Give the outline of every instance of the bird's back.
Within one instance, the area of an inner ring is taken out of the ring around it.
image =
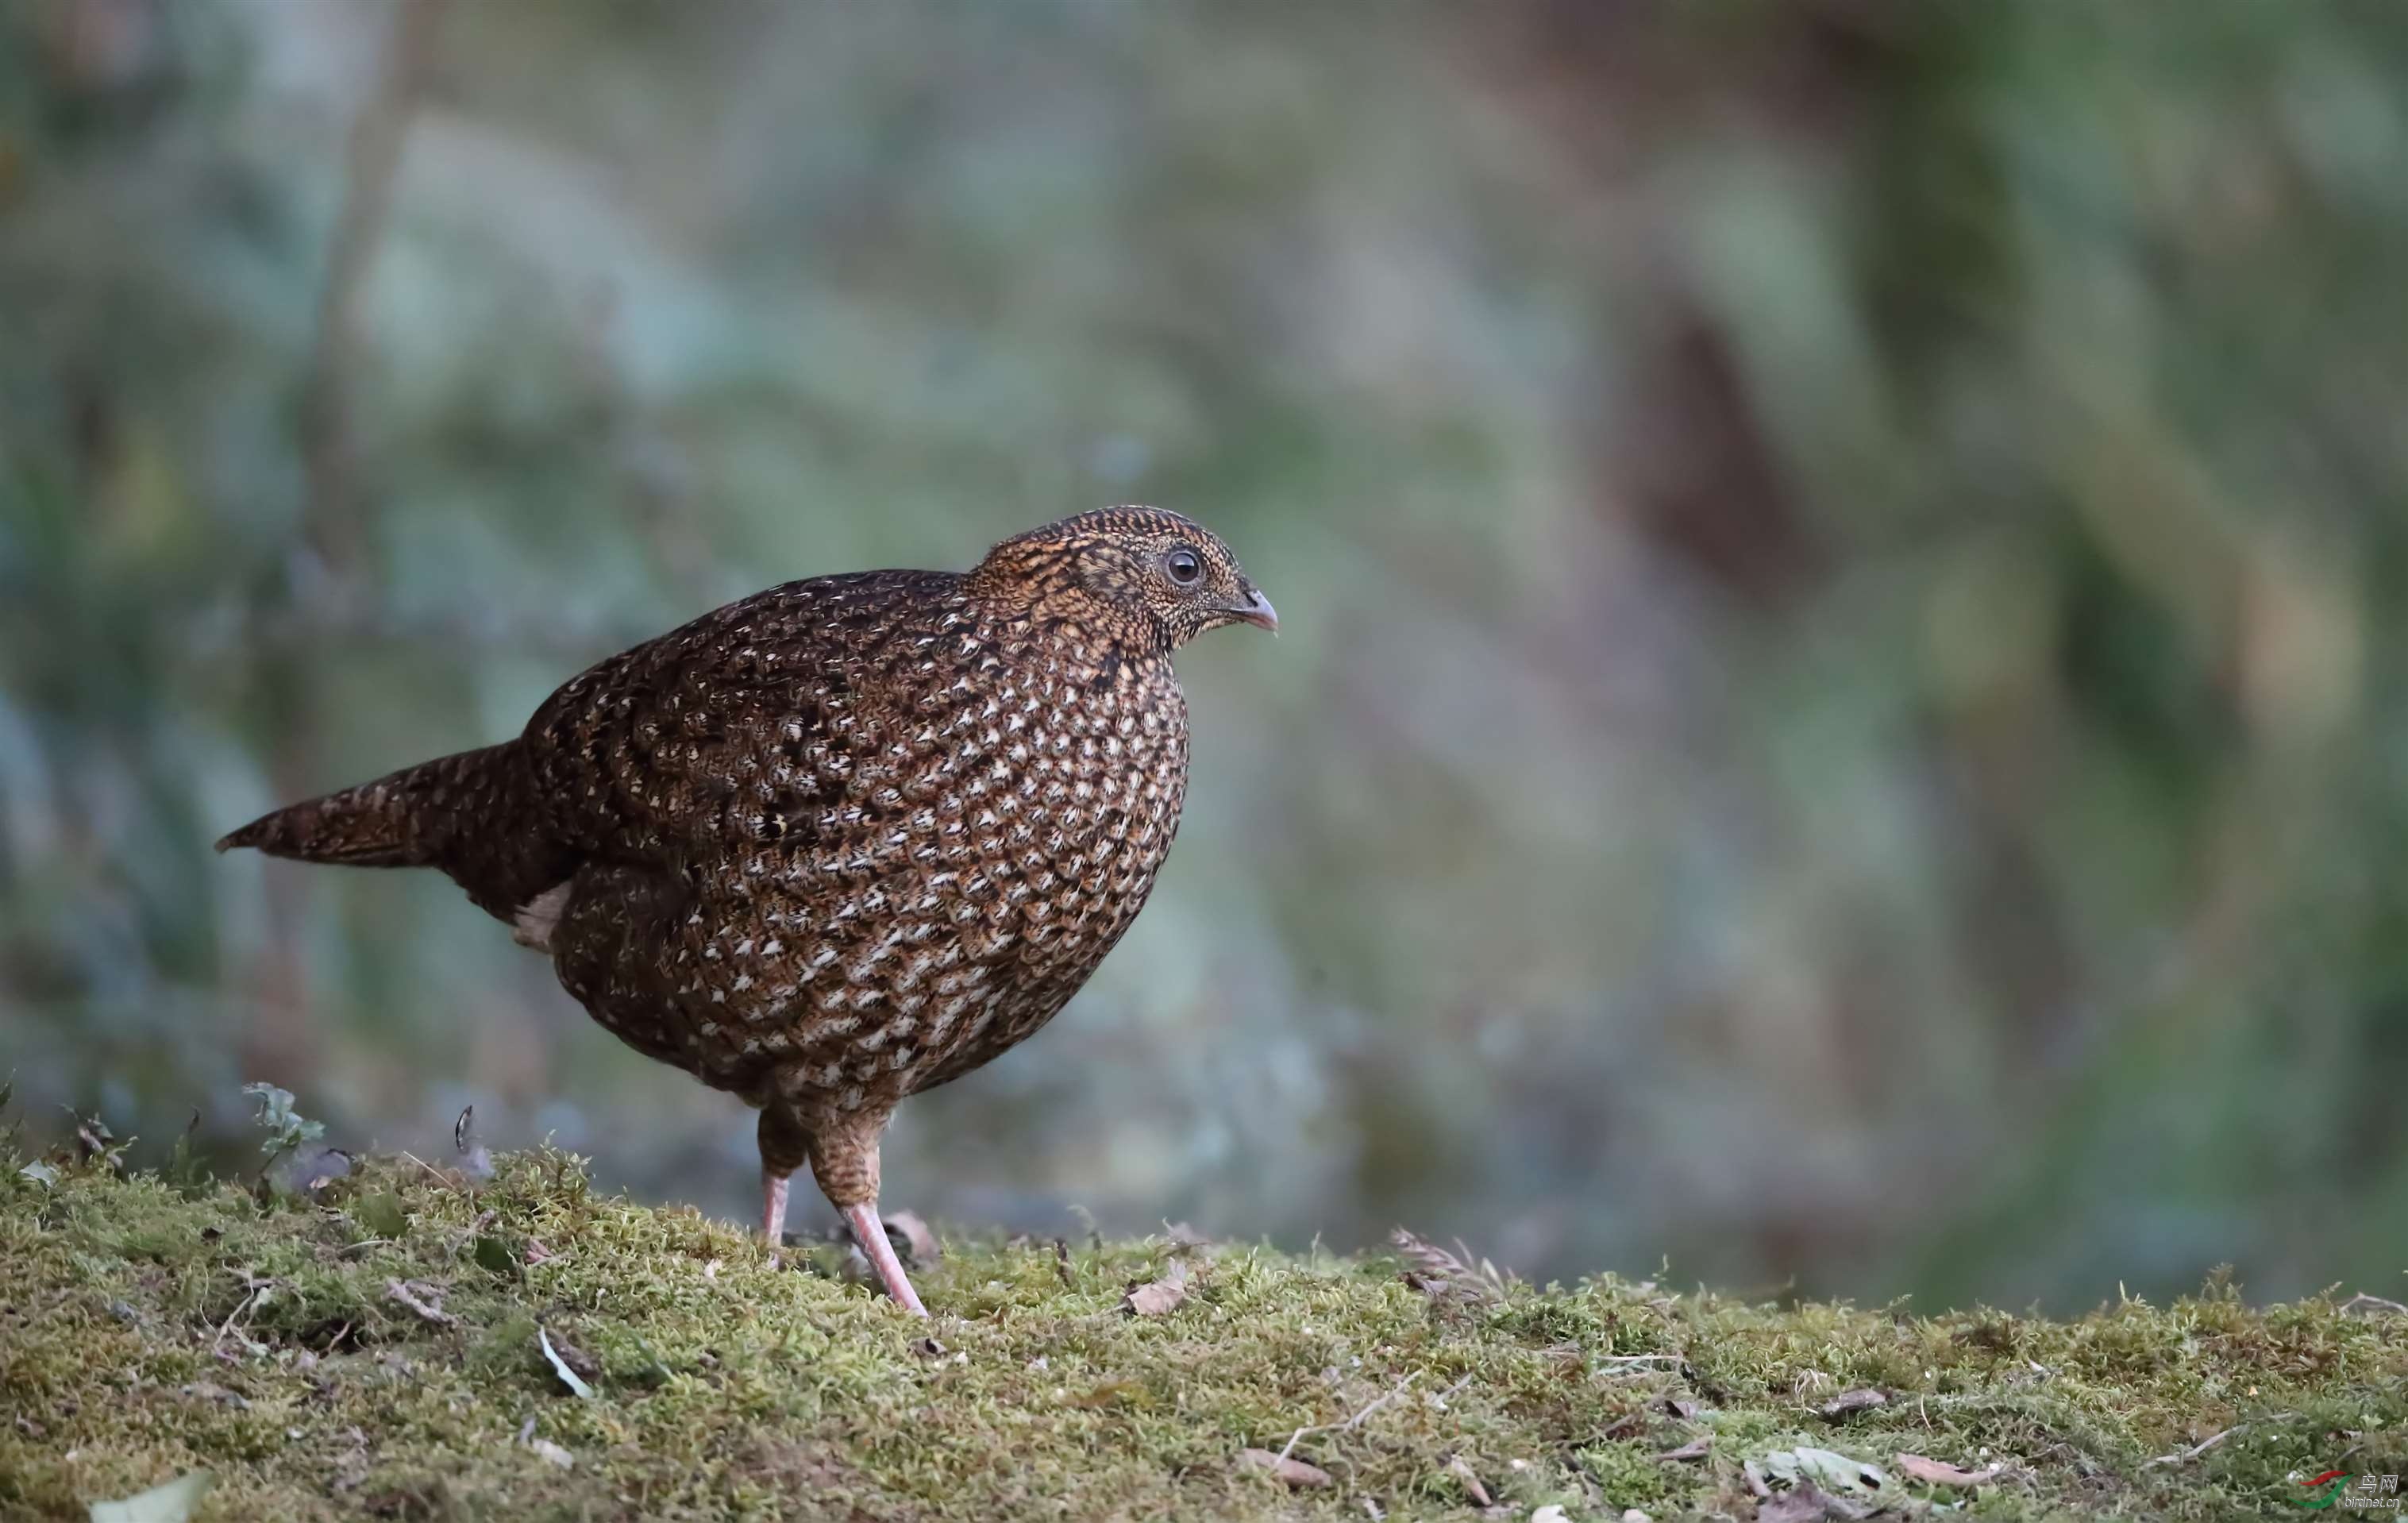
[[[863,731],[911,685],[912,650],[960,596],[961,577],[944,572],[879,571],[792,582],[732,603],[595,665],[563,685],[534,713],[520,741],[539,794],[549,804],[542,825],[565,843],[593,858],[642,865],[682,863],[785,841],[850,788]]]

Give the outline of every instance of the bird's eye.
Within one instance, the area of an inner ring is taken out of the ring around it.
[[[1203,568],[1200,558],[1191,548],[1180,547],[1169,552],[1165,560],[1167,572],[1174,582],[1183,586],[1193,585],[1202,579]]]

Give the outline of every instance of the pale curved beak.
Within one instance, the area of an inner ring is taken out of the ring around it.
[[[1226,611],[1239,620],[1276,633],[1279,626],[1278,615],[1272,604],[1260,590],[1249,587],[1247,591],[1247,599],[1243,604],[1233,606]]]

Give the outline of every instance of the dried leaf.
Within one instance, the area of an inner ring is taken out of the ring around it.
[[[1528,1523],[1570,1523],[1564,1509],[1560,1504],[1546,1504],[1533,1510],[1528,1518]]]
[[[934,1336],[921,1338],[912,1345],[915,1352],[924,1357],[935,1358],[943,1358],[950,1350]]]
[[[48,1163],[37,1161],[22,1166],[18,1171],[21,1176],[45,1186],[54,1186],[59,1176],[56,1169]]]
[[[237,1409],[249,1409],[250,1401],[239,1393],[210,1381],[201,1380],[181,1387],[179,1394],[191,1399],[214,1402]]]
[[[122,1501],[92,1502],[87,1509],[92,1523],[186,1523],[194,1506],[211,1487],[213,1478],[208,1471],[196,1471]]]
[[[1240,1461],[1244,1466],[1264,1471],[1292,1489],[1321,1488],[1334,1485],[1331,1475],[1318,1467],[1291,1457],[1283,1457],[1269,1450],[1249,1447],[1240,1451]]]
[[[1928,1485],[1960,1487],[1976,1487],[1993,1482],[2001,1472],[2001,1466],[1993,1464],[1979,1471],[1971,1471],[1926,1457],[1900,1452],[1895,1456],[1899,1469],[1909,1478]]]
[[[1824,1523],[1828,1520],[1856,1520],[1869,1516],[1871,1510],[1825,1492],[1810,1482],[1760,1503],[1756,1513],[1757,1523]]]
[[[1467,1494],[1475,1505],[1484,1508],[1494,1505],[1493,1497],[1465,1459],[1459,1455],[1451,1458],[1444,1470],[1463,1484]]]
[[[405,1284],[398,1280],[389,1280],[386,1286],[387,1298],[426,1321],[437,1326],[449,1327],[455,1324],[456,1319],[441,1308],[439,1293]]]
[[[1139,1316],[1156,1316],[1166,1315],[1178,1307],[1187,1297],[1187,1271],[1183,1262],[1174,1259],[1157,1280],[1131,1288],[1125,1298],[1123,1308]]]
[[[1827,1420],[1838,1421],[1855,1414],[1885,1406],[1889,1400],[1885,1392],[1871,1388],[1859,1388],[1847,1391],[1819,1408],[1818,1415]]]
[[[568,1361],[555,1345],[548,1331],[538,1328],[538,1341],[541,1351],[557,1375],[573,1394],[581,1399],[590,1399],[593,1395],[592,1387],[570,1365]]]
[[[1701,1460],[1709,1455],[1712,1444],[1712,1435],[1701,1435],[1673,1449],[1658,1453],[1655,1458],[1659,1460],[1673,1461],[1685,1461]]]
[[[572,1469],[575,1461],[570,1452],[564,1447],[549,1440],[538,1438],[528,1440],[528,1447],[547,1461],[564,1470]]]

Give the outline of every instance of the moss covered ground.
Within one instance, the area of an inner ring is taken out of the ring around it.
[[[2212,1518],[2294,1514],[2319,1473],[2408,1473],[2408,1315],[2362,1296],[2255,1308],[2224,1286],[2166,1307],[2119,1300],[2077,1319],[1748,1302],[1614,1278],[1539,1289],[1449,1264],[1431,1250],[1349,1260],[1168,1238],[1119,1243],[953,1241],[916,1275],[936,1319],[918,1324],[842,1274],[837,1249],[790,1250],[781,1268],[735,1226],[595,1192],[569,1156],[512,1155],[481,1181],[410,1159],[373,1159],[310,1195],[284,1195],[18,1153],[0,1171],[0,1516],[83,1518],[88,1505],[208,1472],[193,1517],[663,1518],[1515,1517],[1526,1518],[1912,1516]]]

